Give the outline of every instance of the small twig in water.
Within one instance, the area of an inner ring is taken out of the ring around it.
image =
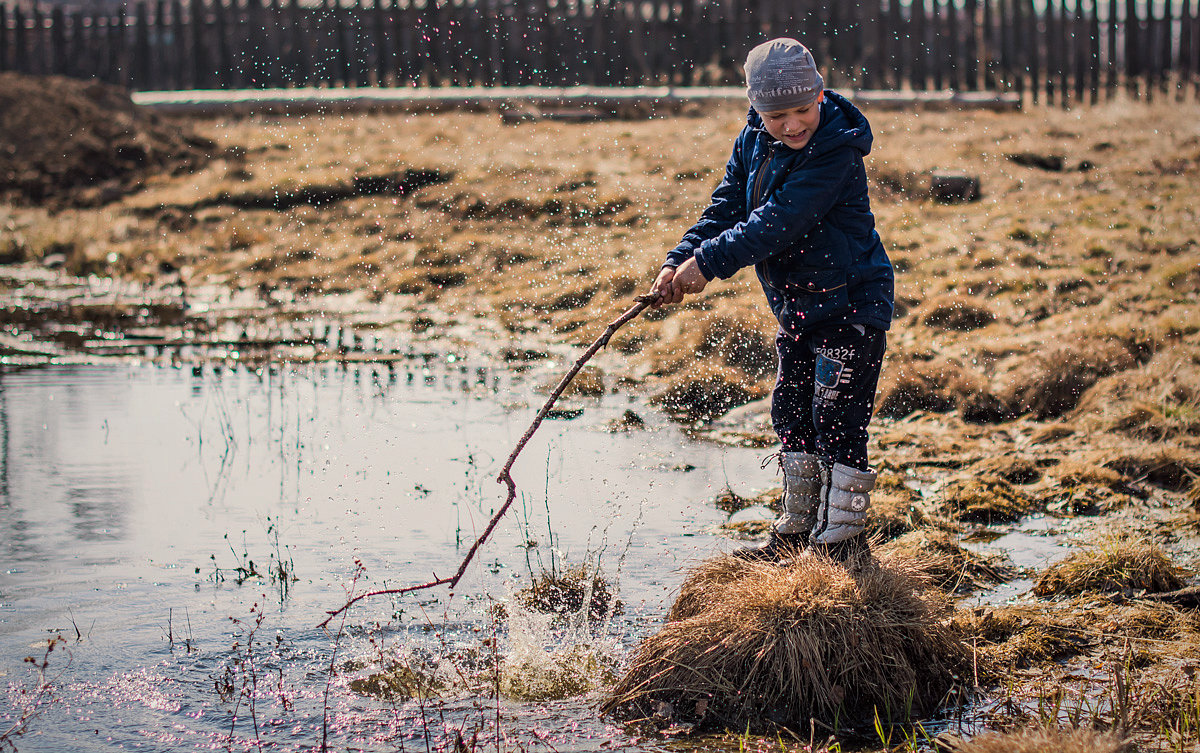
[[[512,505],[517,493],[516,484],[511,475],[511,470],[517,458],[566,388],[587,362],[601,349],[606,346],[614,333],[622,326],[639,315],[657,300],[657,296],[647,294],[636,296],[636,303],[606,327],[604,331],[581,356],[560,381],[515,447],[497,478],[497,482],[508,486],[506,501],[495,513],[484,530],[471,547],[453,576],[439,578],[434,573],[434,579],[424,584],[394,589],[384,589],[363,593],[350,599],[338,609],[327,612],[328,617],[317,626],[325,628],[334,617],[344,612],[357,602],[365,598],[383,595],[402,594],[449,584],[451,591],[455,588],[479,549],[490,536],[498,523]]]

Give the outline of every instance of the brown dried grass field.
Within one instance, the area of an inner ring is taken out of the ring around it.
[[[953,624],[976,650],[980,677],[1009,694],[1009,706],[997,705],[997,727],[1042,720],[1025,700],[1070,696],[1108,698],[1118,674],[1126,695],[1096,713],[1096,721],[1154,750],[1195,742],[1200,706],[1195,648],[1200,627],[1193,607],[1139,601],[1147,592],[1194,583],[1200,516],[1200,107],[1163,102],[1013,113],[868,111],[877,139],[868,163],[878,227],[897,270],[897,306],[873,429],[873,461],[883,471],[871,526],[878,539],[898,538],[891,554],[933,561],[933,581],[959,599],[998,580],[1021,576],[1040,585],[1019,607],[959,608]],[[68,272],[133,279],[153,286],[167,273],[191,288],[212,286],[256,292],[266,317],[289,301],[360,292],[422,338],[461,337],[511,360],[556,344],[588,344],[649,285],[664,255],[705,205],[746,113],[739,107],[718,107],[671,117],[574,123],[543,120],[506,125],[497,113],[453,112],[197,121],[188,126],[217,145],[212,159],[193,173],[149,177],[141,190],[100,206],[0,204],[0,250],[8,262],[31,263],[62,253]],[[761,403],[735,408],[768,394],[773,377],[773,325],[750,269],[681,306],[654,311],[624,327],[588,374],[595,389],[636,390],[722,441],[770,446]],[[958,542],[989,540],[995,525],[1044,513],[1055,528],[1090,546],[1052,573],[1020,572],[996,556],[965,551]],[[983,198],[967,204],[940,204],[928,198],[929,175],[940,169],[979,175]],[[397,196],[355,190],[388,179],[405,187]],[[1078,749],[1119,749],[1114,742],[1088,739]]]

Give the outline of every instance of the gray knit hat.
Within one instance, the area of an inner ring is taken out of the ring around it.
[[[747,85],[747,95],[753,108],[760,112],[771,112],[807,106],[816,100],[823,88],[823,81],[813,57],[809,50],[796,40],[788,38],[777,38],[758,45],[749,52],[745,65]]]

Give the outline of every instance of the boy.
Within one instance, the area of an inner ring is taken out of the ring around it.
[[[873,224],[863,160],[873,139],[867,119],[844,97],[823,89],[823,80],[809,51],[794,39],[780,38],[761,44],[749,52],[745,68],[751,110],[709,206],[668,257],[651,290],[660,306],[702,291],[713,278],[729,278],[742,267],[753,265],[780,328],[776,338],[779,367],[771,408],[773,426],[780,439],[784,486],[783,511],[765,543],[734,552],[747,559],[777,561],[794,557],[807,545],[842,560],[868,549],[863,529],[876,474],[868,467],[867,431],[893,307],[893,270]]]

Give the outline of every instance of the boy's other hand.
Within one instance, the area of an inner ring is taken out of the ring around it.
[[[709,281],[700,270],[694,258],[690,258],[676,269],[670,284],[674,295],[674,302],[681,300],[685,294],[697,294],[703,291]]]
[[[659,273],[650,291],[651,295],[658,297],[651,305],[654,309],[669,303],[677,303],[683,299],[683,292],[675,292],[672,283],[676,270],[670,267],[663,267]]]

